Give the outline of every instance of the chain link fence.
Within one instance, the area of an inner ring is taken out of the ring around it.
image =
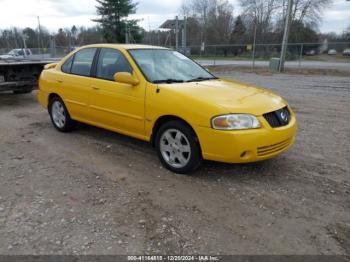
[[[281,44],[258,44],[255,46],[248,44],[236,44],[234,45],[223,45],[193,46],[188,46],[188,52],[193,59],[204,65],[210,65],[223,66],[227,65],[253,67],[269,67],[270,61],[273,58],[280,58]],[[350,42],[326,43],[304,43],[288,44],[286,59],[286,66],[296,68],[324,68],[337,69],[346,68],[350,69]]]
[[[269,67],[271,58],[279,58],[281,49],[281,44],[257,44],[255,47],[250,44],[235,44],[231,45],[195,45],[189,46],[185,49],[179,47],[179,51],[184,53],[204,66],[234,66],[249,67],[253,68],[258,67]],[[336,69],[350,69],[350,42],[332,43],[323,42],[325,43],[303,43],[289,44],[287,50],[286,67],[299,68],[310,68],[317,69],[321,68]],[[30,48],[26,50],[15,48],[0,49],[0,59],[19,59],[42,60],[52,61],[60,59],[74,50],[68,47],[57,47],[55,48]]]

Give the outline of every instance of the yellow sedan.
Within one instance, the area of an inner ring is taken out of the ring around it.
[[[287,150],[294,142],[297,126],[295,114],[285,100],[270,91],[247,84],[218,78],[181,53],[166,48],[138,45],[97,44],[83,47],[74,51],[57,64],[48,64],[40,76],[38,98],[41,105],[48,109],[54,127],[61,132],[71,131],[76,122],[82,122],[150,142],[156,149],[160,160],[165,167],[176,173],[191,173],[201,166],[203,159],[231,163],[243,163],[260,161],[274,157]]]

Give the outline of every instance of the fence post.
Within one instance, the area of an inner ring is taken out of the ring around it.
[[[301,68],[301,63],[303,55],[303,49],[304,45],[302,43],[301,45],[301,49],[299,59],[299,68]]]
[[[256,45],[257,29],[256,18],[255,16],[254,23],[254,36],[253,43],[252,58],[252,70],[256,69],[255,68],[255,57]]]
[[[216,66],[216,57],[217,51],[217,47],[215,44],[214,53],[214,66]]]
[[[255,54],[256,50],[255,49],[255,45],[253,46],[252,55],[252,70],[256,69],[255,68]]]

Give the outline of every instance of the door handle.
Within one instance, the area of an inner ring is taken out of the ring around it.
[[[62,84],[64,82],[61,80],[57,80],[57,83]]]
[[[100,90],[100,88],[96,86],[92,86],[92,89],[96,90]]]

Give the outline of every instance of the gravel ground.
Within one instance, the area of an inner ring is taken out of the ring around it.
[[[273,89],[285,97],[296,111],[300,126],[296,144],[290,151],[275,159],[260,163],[245,165],[230,165],[208,162],[193,176],[175,175],[161,168],[154,150],[146,143],[93,127],[82,125],[75,131],[69,134],[61,134],[53,129],[46,111],[36,103],[35,94],[15,96],[11,94],[0,94],[0,254],[196,254],[350,254],[350,77],[271,75],[261,75],[233,72],[220,74]]]

